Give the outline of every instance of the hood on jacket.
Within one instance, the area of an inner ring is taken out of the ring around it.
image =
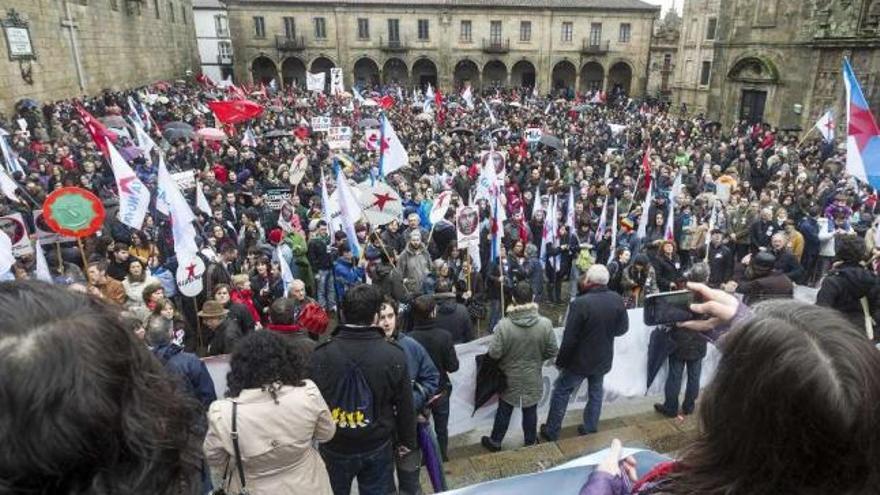
[[[384,280],[389,277],[393,269],[390,265],[381,264],[376,267],[374,271],[375,275],[373,278],[378,281]]]
[[[852,294],[858,297],[862,297],[870,293],[877,283],[877,277],[867,270],[857,264],[845,264],[834,270],[839,276],[847,280],[851,285],[857,289],[856,293]]]
[[[528,303],[521,305],[512,305],[508,307],[507,316],[515,325],[522,327],[527,327],[535,325],[537,323],[539,316],[537,303]]]
[[[443,293],[435,293],[434,296],[436,302],[437,314],[449,314],[454,313],[457,307],[455,294],[451,292],[445,292]]]
[[[163,364],[168,362],[172,357],[179,353],[183,351],[183,348],[174,344],[170,343],[161,345],[152,349],[153,354],[160,360]]]

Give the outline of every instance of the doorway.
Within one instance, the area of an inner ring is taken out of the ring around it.
[[[740,120],[744,120],[750,123],[762,123],[764,120],[764,113],[767,95],[767,91],[755,90],[743,90],[742,93],[740,109]]]

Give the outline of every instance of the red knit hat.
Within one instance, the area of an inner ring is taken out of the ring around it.
[[[268,235],[268,241],[273,245],[277,245],[282,241],[283,235],[281,228],[275,228],[270,231]]]

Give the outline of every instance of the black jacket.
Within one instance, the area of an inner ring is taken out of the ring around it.
[[[438,326],[435,320],[427,323],[415,324],[409,335],[423,346],[427,351],[440,374],[440,390],[451,390],[451,384],[449,380],[448,373],[457,371],[460,367],[455,350],[452,336],[449,331]]]
[[[372,283],[375,286],[385,295],[399,302],[405,302],[409,300],[409,293],[404,284],[399,272],[388,265],[383,264],[376,267],[371,275]]]
[[[211,334],[207,355],[217,355],[230,354],[238,340],[242,339],[243,333],[237,321],[231,319],[227,316],[215,330]]]
[[[672,353],[673,357],[680,360],[688,361],[701,359],[705,357],[707,352],[707,339],[699,332],[673,327],[672,332],[672,339],[675,343],[675,349]]]
[[[771,250],[776,258],[774,269],[782,273],[795,283],[801,282],[804,272],[803,268],[792,253],[786,249],[784,249],[778,252]]]
[[[605,286],[597,286],[588,289],[571,303],[562,341],[556,361],[556,366],[581,376],[603,375],[609,372],[612,366],[614,338],[625,334],[628,330],[628,317],[624,302],[620,295],[611,291]]]
[[[728,247],[721,243],[717,247],[710,243],[708,251],[708,261],[710,272],[708,281],[710,286],[717,287],[733,278],[733,269],[734,265],[732,252]]]
[[[416,428],[415,415],[412,399],[412,385],[408,374],[406,356],[403,349],[397,344],[386,339],[382,330],[377,327],[354,327],[340,325],[330,340],[316,347],[311,357],[310,374],[331,409],[345,375],[349,361],[353,361],[361,370],[372,392],[375,422],[365,428],[338,428],[334,438],[321,447],[342,455],[367,452],[379,448],[395,434],[398,442],[410,449],[416,449]]]
[[[766,300],[775,299],[789,299],[793,298],[794,286],[789,278],[782,274],[777,272],[773,272],[768,275],[752,280],[743,282],[737,286],[736,292],[743,294],[743,303],[750,306]]]
[[[820,306],[828,307],[838,310],[858,329],[865,331],[865,318],[860,300],[863,297],[867,298],[869,311],[875,322],[880,322],[880,278],[857,264],[845,264],[829,272],[823,280],[817,295],[816,304]]]
[[[454,344],[464,343],[473,340],[474,336],[473,322],[467,309],[464,305],[457,302],[454,293],[436,293],[434,296],[437,303],[437,313],[434,323],[436,327],[446,329],[451,335]]]
[[[683,279],[680,269],[680,264],[677,257],[669,258],[659,253],[651,259],[655,270],[659,292],[665,292],[675,290],[676,283]]]
[[[314,237],[309,240],[307,247],[307,258],[314,272],[321,270],[330,270],[332,259],[328,245],[328,240],[317,237]]]
[[[228,319],[236,321],[244,336],[254,331],[256,323],[252,315],[246,306],[242,304],[229,301],[224,307],[229,311],[227,317]]]
[[[772,221],[765,221],[759,218],[749,228],[751,248],[754,253],[761,247],[769,247],[772,235],[780,230],[777,224],[771,220]]]

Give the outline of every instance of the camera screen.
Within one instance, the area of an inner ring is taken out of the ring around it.
[[[654,299],[653,320],[659,323],[666,323],[686,321],[693,319],[695,317],[688,307],[693,301],[693,297],[692,293],[685,291],[672,293],[656,296]]]

